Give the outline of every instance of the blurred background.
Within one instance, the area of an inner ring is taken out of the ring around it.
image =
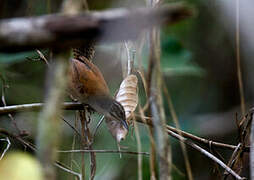
[[[239,88],[237,77],[236,50],[236,1],[194,0],[185,0],[196,9],[196,16],[169,27],[162,27],[161,32],[161,66],[164,79],[172,98],[180,123],[181,129],[199,136],[218,141],[237,145],[238,139],[238,133],[236,123],[236,113],[241,116]],[[45,75],[48,68],[35,51],[12,54],[0,53],[0,75],[5,82],[5,97],[7,105],[11,105],[43,102],[45,87]],[[252,106],[253,92],[253,81],[252,62],[254,42],[252,35],[254,31],[253,11],[254,3],[250,0],[239,3],[240,15],[240,49],[245,101],[247,110]],[[122,81],[122,64],[126,59],[120,50],[124,47],[124,43],[100,44],[96,46],[94,63],[99,67],[111,89],[113,95]],[[137,156],[124,154],[121,159],[118,154],[97,154],[97,173],[95,179],[137,179]],[[59,12],[63,0],[0,0],[0,19],[6,18],[32,16]],[[220,179],[214,168],[214,163],[193,149],[187,147],[193,173],[195,179]],[[95,0],[88,0],[89,8],[93,10],[102,10],[121,7],[133,8],[147,6],[144,0],[109,0],[105,1]],[[26,140],[35,143],[38,112],[25,112],[13,114],[19,128],[30,133]],[[172,144],[173,170],[173,179],[187,179],[184,162],[178,140],[170,138]],[[96,136],[93,149],[117,149],[116,143],[103,123]],[[73,141],[73,130],[62,121],[62,138],[60,150],[71,150]],[[73,163],[70,159],[70,154],[63,154],[59,153],[60,161],[73,166],[74,170],[79,171],[81,155],[75,153]],[[149,140],[147,128],[140,124],[140,133],[142,144],[142,151],[149,152]],[[7,115],[0,115],[0,127],[15,133],[16,129]],[[134,151],[138,148],[134,133],[130,132],[126,140],[120,144]],[[149,156],[143,156],[143,179],[149,179]],[[148,49],[145,43],[142,53],[141,60],[146,71],[148,62]],[[65,118],[74,125],[75,117],[75,111],[64,111]],[[25,150],[27,148],[12,140],[11,150]],[[173,124],[168,105],[166,101],[164,103],[168,124]],[[58,179],[71,179],[71,175],[58,169]],[[144,90],[140,82],[139,92],[141,105],[145,101]],[[242,175],[248,177],[248,156],[244,163]],[[228,150],[219,151],[227,161],[233,151]],[[43,54],[50,60],[50,50],[42,49]],[[80,149],[80,139],[76,139],[75,149]],[[94,127],[100,115],[94,114]],[[0,142],[1,151],[6,146],[4,142]],[[176,1],[163,1],[163,4],[169,4]],[[87,162],[87,172],[89,167]]]

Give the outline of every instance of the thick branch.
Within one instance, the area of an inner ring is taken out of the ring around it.
[[[83,40],[121,41],[123,40],[136,38],[139,33],[146,28],[163,24],[171,24],[191,16],[193,12],[185,6],[179,4],[155,9],[150,9],[142,8],[133,10],[121,9],[111,10],[100,12],[85,13],[78,15],[64,15],[56,14],[37,17],[5,19],[0,21],[0,51],[7,52],[12,52],[28,50],[32,50],[36,48],[57,47],[72,47],[80,45]]]
[[[38,111],[43,107],[44,103],[34,103],[32,104],[13,105],[11,106],[0,107],[0,114],[4,114],[20,112],[29,111]],[[64,103],[62,107],[66,110],[83,110],[84,108],[84,107],[81,103],[77,103],[67,102],[65,103]]]

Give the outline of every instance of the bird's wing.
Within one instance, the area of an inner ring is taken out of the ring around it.
[[[109,95],[109,90],[107,85],[100,71],[95,65],[84,58],[83,60],[72,59],[71,63],[70,74],[70,80],[69,87],[73,93],[73,96],[76,96],[81,102],[87,98],[89,96],[100,96]]]

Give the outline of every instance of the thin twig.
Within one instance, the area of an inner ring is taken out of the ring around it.
[[[171,136],[181,141],[182,141],[186,144],[197,150],[206,156],[214,161],[218,164],[223,168],[237,179],[241,180],[245,178],[240,177],[235,171],[234,171],[219,159],[204,149],[194,143],[186,138],[183,137],[172,131],[167,129],[167,133]],[[151,123],[147,123],[148,125],[153,126]],[[146,123],[140,120],[139,122],[144,123]]]
[[[127,74],[128,76],[132,74],[133,73],[134,63],[135,55],[133,50],[132,54],[133,52],[132,57],[131,57],[130,53],[131,55],[130,49],[128,45],[128,42],[125,41],[125,46],[127,54],[127,72],[128,72]],[[135,119],[135,116],[133,116],[134,120],[134,126],[135,134],[137,142],[137,146],[138,152],[141,152],[142,150],[141,142],[140,137],[139,129]],[[138,155],[138,180],[142,180],[142,156],[140,155]]]
[[[69,123],[63,116],[60,116],[63,121],[74,131],[75,131],[76,134],[80,136],[78,137],[81,137],[81,135],[79,131],[76,129],[78,128],[76,128]]]
[[[148,126],[149,130],[150,146],[151,151],[150,154],[151,154],[150,159],[150,179],[152,180],[156,180],[156,172],[155,168],[156,160],[156,150],[155,139],[153,135],[154,133],[154,129],[150,126]],[[149,110],[148,111],[148,115],[151,116],[150,101],[149,101],[151,93],[151,88],[152,75],[152,71],[154,67],[154,62],[151,57],[149,60],[147,76],[147,99],[148,99],[146,104]],[[148,47],[150,47],[150,53],[151,53],[153,49],[152,50],[151,43],[151,39],[147,40]],[[148,36],[150,35],[149,33]]]
[[[126,49],[127,57],[127,63],[128,61],[127,66],[127,73],[128,75],[132,74],[133,70],[134,62],[134,54],[132,58],[131,56],[130,49],[128,45],[128,43],[126,40],[124,43]]]
[[[167,133],[173,137],[181,141],[182,141],[186,144],[197,150],[201,153],[203,154],[218,164],[223,168],[229,173],[237,179],[239,180],[243,180],[244,178],[241,177],[234,171],[223,162],[212,154],[207,151],[194,143],[187,139],[169,130],[167,130]]]
[[[239,0],[236,0],[236,35],[236,53],[237,69],[237,75],[239,87],[240,98],[241,102],[241,108],[242,116],[246,115],[245,114],[245,100],[244,95],[243,82],[241,68],[240,50],[240,33],[239,16]]]
[[[82,132],[82,148],[84,149],[88,148],[89,150],[93,150],[92,144],[93,142],[92,138],[93,138],[90,132],[89,128],[89,124],[91,120],[90,114],[87,109],[84,110],[79,112],[80,116]],[[95,176],[96,170],[96,156],[95,152],[90,151],[90,179],[93,180]],[[84,178],[85,165],[84,156],[82,156],[82,174]]]
[[[141,117],[141,123],[143,123],[147,125],[148,132],[149,136],[150,144],[150,156],[149,160],[150,170],[150,176],[151,178],[149,179],[153,180],[156,179],[155,168],[155,161],[156,157],[155,152],[155,141],[153,137],[153,128],[150,126],[149,125],[146,119],[145,118],[144,112],[140,104],[139,106],[139,110]]]
[[[160,43],[160,29],[153,27],[149,32],[149,66],[150,72],[149,76],[150,76],[148,85],[149,89],[149,95],[150,107],[149,105],[150,112],[153,118],[152,122],[154,126],[154,133],[153,135],[156,141],[156,153],[158,157],[158,163],[159,171],[158,175],[159,179],[164,180],[172,179],[171,173],[172,155],[171,150],[171,146],[169,141],[168,136],[165,131],[166,120],[161,89],[162,87],[162,78],[160,66],[160,55],[161,50]],[[154,8],[158,1],[152,0],[152,3]]]
[[[91,120],[91,114],[87,111],[89,110],[85,109],[86,120],[85,125],[86,136],[88,137],[87,146],[89,150],[93,150],[92,143],[93,145],[93,137],[90,132],[89,125],[89,124]],[[96,172],[96,153],[94,152],[90,152],[90,180],[93,180],[95,176]]]
[[[173,104],[172,99],[166,86],[165,81],[163,81],[163,85],[162,83],[164,93],[167,99],[168,107],[169,105],[169,110],[171,114],[173,120],[177,129],[180,129],[180,126],[176,112]],[[189,180],[193,180],[193,177],[191,168],[187,151],[185,144],[181,141],[180,140],[180,145],[183,153],[186,169],[188,177]],[[182,136],[181,131],[179,131],[176,133]]]
[[[2,92],[1,99],[4,106],[5,108],[7,105],[5,98],[5,91],[8,86],[5,84],[5,81],[3,77],[1,75],[0,78],[2,82]],[[15,119],[13,117],[11,113],[8,113],[8,116],[11,120],[12,124],[16,130],[17,130],[19,134],[22,134],[22,132],[19,128],[17,124]]]
[[[135,116],[132,117],[134,117],[134,121],[133,125],[134,123],[134,127],[137,143],[137,147],[139,154],[142,150],[142,149],[139,130],[137,123],[135,119]],[[142,173],[143,175],[142,170],[142,157],[140,153],[138,156],[138,180],[142,180],[143,178],[141,177],[143,177]]]
[[[97,124],[95,130],[93,134],[93,137],[95,137],[96,133],[103,121],[105,116],[103,115]]]
[[[54,164],[54,165],[59,168],[71,174],[73,174],[73,175],[78,177],[80,179],[78,180],[82,180],[82,178],[81,174],[78,173],[73,171],[70,169],[66,168],[62,166],[57,163]]]
[[[71,152],[70,159],[70,168],[72,171],[73,167],[73,163],[71,162],[75,162],[74,158],[74,154],[72,153]],[[75,148],[76,138],[76,133],[73,134],[72,146],[72,150],[76,149]],[[75,113],[75,119],[74,126],[76,130],[77,128],[78,120],[77,116],[78,118],[77,113]],[[81,138],[81,135],[80,136]]]
[[[79,112],[79,117],[81,125],[81,148],[83,149],[87,148],[85,147],[86,145],[86,143],[87,139],[86,141],[85,128],[84,126],[85,122],[83,121],[87,121],[85,119],[84,112],[83,112],[84,110],[80,111]],[[85,159],[84,154],[85,156],[84,152],[82,152],[81,163],[81,170],[82,178],[85,180]]]
[[[238,153],[241,149],[242,143],[239,143],[238,145],[233,152],[227,165],[228,167],[232,168],[233,165],[235,161],[237,156],[239,153]],[[226,170],[224,173],[224,180],[226,179],[229,174]]]
[[[0,141],[6,141],[7,143],[6,147],[1,155],[0,160],[2,160],[2,159],[10,147],[11,145],[11,143],[8,137],[0,139]]]
[[[20,112],[31,111],[38,111],[46,104],[42,103],[33,103],[31,104],[13,105],[10,106],[0,107],[0,114],[4,114]],[[84,108],[84,107],[81,103],[71,102],[65,102],[67,103],[63,103],[61,107],[65,110],[83,110]]]
[[[61,153],[92,153],[90,152],[99,153],[121,153],[126,154],[141,155],[145,155],[149,156],[150,154],[147,152],[142,152],[128,151],[120,150],[122,151],[116,150],[91,150],[86,149],[82,150],[59,150],[56,152]]]
[[[49,63],[41,51],[37,50],[36,51],[39,55],[41,59],[45,62],[48,67],[49,67]]]
[[[145,92],[146,97],[148,97],[147,91],[148,93],[147,87],[148,89],[147,84],[145,79],[144,70],[137,70],[137,72],[139,75],[142,81]],[[149,102],[148,100],[147,103],[145,104],[150,104],[148,102]],[[147,108],[143,108],[144,110]]]
[[[237,146],[229,144],[222,143],[214,141],[199,137],[190,133],[184,131],[173,127],[168,125],[167,124],[167,129],[172,131],[176,133],[180,132],[182,135],[183,136],[192,140],[206,145],[209,146],[209,144],[214,145],[212,146],[221,147],[219,148],[234,150],[236,147],[237,149]]]
[[[250,142],[250,163],[249,161],[250,169],[250,175],[252,180],[254,179],[254,120],[252,120],[251,127]],[[253,116],[254,112],[252,115],[252,119],[254,118]]]

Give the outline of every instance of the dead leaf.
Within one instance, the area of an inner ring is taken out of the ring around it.
[[[116,100],[122,105],[125,111],[126,119],[129,125],[130,123],[131,125],[130,119],[131,121],[132,114],[135,110],[137,106],[138,102],[138,95],[137,86],[138,80],[136,76],[134,75],[128,75],[122,82],[116,96]],[[109,130],[111,134],[116,140],[119,144],[122,140],[124,140],[127,134],[128,134],[128,130],[124,127],[120,121],[112,119],[106,118],[106,123]]]
[[[130,121],[132,113],[134,112],[137,106],[138,102],[138,95],[137,86],[138,80],[136,76],[137,75],[129,75],[123,80],[121,84],[118,92],[116,96],[116,100],[121,103],[125,111],[126,118],[128,123],[130,124]]]

